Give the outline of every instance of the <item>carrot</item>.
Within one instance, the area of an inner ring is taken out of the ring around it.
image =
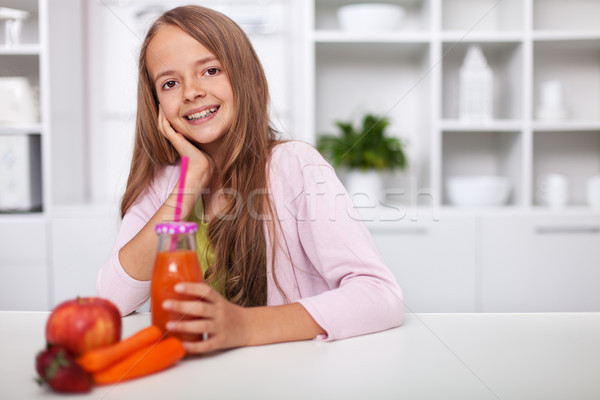
[[[112,345],[92,350],[85,353],[77,359],[78,364],[84,369],[89,372],[98,372],[106,368],[124,358],[143,347],[153,344],[159,341],[162,336],[162,331],[156,326],[152,325],[141,330],[124,340],[118,342]]]
[[[104,370],[93,374],[94,383],[98,385],[111,384],[151,374],[167,368],[173,365],[185,356],[185,350],[181,341],[174,337],[169,337],[155,344],[144,347],[133,353],[115,364]]]

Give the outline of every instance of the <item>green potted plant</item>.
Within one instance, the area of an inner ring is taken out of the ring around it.
[[[403,171],[407,166],[407,159],[405,153],[404,143],[397,138],[386,135],[386,130],[390,123],[389,118],[368,114],[363,117],[361,128],[356,129],[351,122],[336,121],[335,125],[340,129],[341,135],[322,135],[318,137],[317,147],[324,157],[328,159],[336,169],[345,169],[347,173],[345,181],[348,192],[352,195],[359,193],[366,195],[371,201],[378,199],[383,187],[383,181],[382,172]]]

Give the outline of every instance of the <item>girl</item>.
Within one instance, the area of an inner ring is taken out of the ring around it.
[[[168,328],[183,332],[208,333],[208,340],[184,343],[189,353],[201,353],[226,348],[314,338],[332,340],[383,330],[400,325],[403,313],[401,292],[393,276],[384,264],[370,236],[333,169],[314,148],[304,142],[279,142],[268,118],[268,88],[263,69],[247,37],[235,23],[220,13],[198,6],[186,6],[167,11],[151,27],[142,46],[139,63],[138,106],[133,160],[122,206],[122,224],[114,252],[99,272],[97,286],[99,295],[111,299],[125,316],[147,302],[157,242],[154,226],[160,221],[173,220],[181,155],[189,158],[181,218],[199,222],[198,253],[207,283],[182,283],[176,290],[195,298],[195,302],[168,300],[161,306],[172,311],[192,315],[196,319],[170,324]]]

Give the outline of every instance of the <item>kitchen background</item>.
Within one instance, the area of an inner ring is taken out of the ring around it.
[[[405,142],[409,168],[383,177],[388,195],[360,209],[370,230],[404,291],[408,312],[600,311],[600,0],[387,0],[405,11],[401,21],[388,21],[390,13],[368,20],[368,10],[360,10],[358,21],[339,19],[338,9],[356,2],[349,0],[216,0],[198,1],[124,0],[0,0],[0,143],[0,310],[45,310],[70,297],[95,295],[95,274],[110,253],[119,224],[118,207],[128,172],[134,127],[137,53],[148,23],[165,9],[193,2],[215,8],[231,16],[247,31],[264,65],[269,80],[273,105],[272,118],[283,135],[316,144],[321,134],[336,133],[335,120],[359,121],[367,112],[390,117],[389,134]],[[472,78],[488,90],[492,100],[488,114],[470,120],[461,102],[469,64]],[[385,23],[397,24],[386,31]]]

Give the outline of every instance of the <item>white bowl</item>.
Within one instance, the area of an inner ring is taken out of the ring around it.
[[[399,29],[402,21],[405,15],[405,9],[398,5],[382,3],[360,3],[356,4],[345,5],[338,8],[337,15],[339,24],[342,29],[347,31],[362,32],[387,32]]]
[[[509,198],[511,190],[511,184],[507,178],[499,176],[460,176],[447,178],[446,185],[447,196],[450,204],[458,206],[500,206],[506,204]]]

